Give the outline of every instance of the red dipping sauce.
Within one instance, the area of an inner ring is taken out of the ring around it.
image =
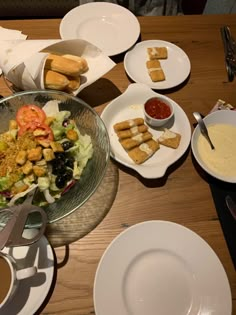
[[[168,118],[171,114],[171,110],[169,106],[164,102],[160,100],[157,98],[150,98],[145,104],[145,110],[147,114],[151,117],[155,119],[163,119]]]

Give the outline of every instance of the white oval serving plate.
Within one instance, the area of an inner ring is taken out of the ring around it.
[[[113,128],[114,124],[121,121],[138,117],[144,118],[143,105],[148,98],[160,95],[144,84],[134,83],[129,85],[126,91],[121,95],[108,104],[101,114],[101,117],[107,128],[110,140],[111,148],[111,155],[115,160],[124,165],[135,170],[144,178],[159,178],[164,176],[168,167],[179,159],[184,154],[188,147],[191,139],[191,129],[189,121],[183,109],[175,102],[166,96],[161,96],[171,101],[175,114],[169,129],[181,134],[181,141],[179,146],[177,149],[173,149],[162,146],[160,148],[154,155],[142,164],[138,165],[133,162],[121,145],[118,140],[118,138]],[[150,126],[149,129],[155,138],[159,137],[162,133],[164,129],[152,129]]]

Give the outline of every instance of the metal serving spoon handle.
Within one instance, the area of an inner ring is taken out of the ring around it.
[[[201,113],[195,112],[193,112],[193,115],[197,121],[199,125],[200,129],[200,130],[203,135],[208,141],[210,145],[212,150],[216,149],[215,148],[209,136],[208,131],[204,122],[200,114]]]

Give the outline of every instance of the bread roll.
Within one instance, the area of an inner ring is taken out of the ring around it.
[[[67,87],[70,82],[66,76],[57,72],[50,70],[45,70],[44,73],[44,85],[46,89],[50,89],[63,90]]]
[[[81,74],[85,73],[88,69],[88,64],[85,58],[78,56],[70,54],[63,54],[62,57],[72,60],[73,60],[79,63],[81,68],[81,73],[79,74]]]
[[[46,59],[45,65],[45,69],[55,71],[65,75],[70,75],[68,76],[76,77],[83,73],[84,69],[81,64],[82,63],[77,62],[77,61],[54,54],[49,54],[47,58]]]

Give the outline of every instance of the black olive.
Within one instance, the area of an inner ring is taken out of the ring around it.
[[[72,147],[73,145],[74,144],[70,141],[68,140],[63,142],[62,141],[62,146],[64,150],[65,151]]]
[[[52,162],[52,173],[55,175],[59,174],[64,172],[66,167],[65,165],[65,161],[61,159],[54,159]]]
[[[59,152],[55,153],[56,160],[61,160],[65,161],[65,159],[66,157],[64,152]]]
[[[70,156],[66,157],[65,161],[65,165],[70,168],[73,169],[74,167],[74,162],[75,160],[73,156]]]
[[[56,178],[55,182],[56,186],[60,189],[64,187],[68,181],[72,179],[73,177],[73,171],[69,169],[64,169],[63,173],[59,173]]]
[[[73,171],[69,169],[67,169],[63,175],[65,177],[66,181],[68,181],[72,179],[73,177]]]
[[[60,189],[64,187],[65,186],[67,181],[66,180],[62,174],[60,176],[59,174],[56,178],[55,182],[56,186]]]

